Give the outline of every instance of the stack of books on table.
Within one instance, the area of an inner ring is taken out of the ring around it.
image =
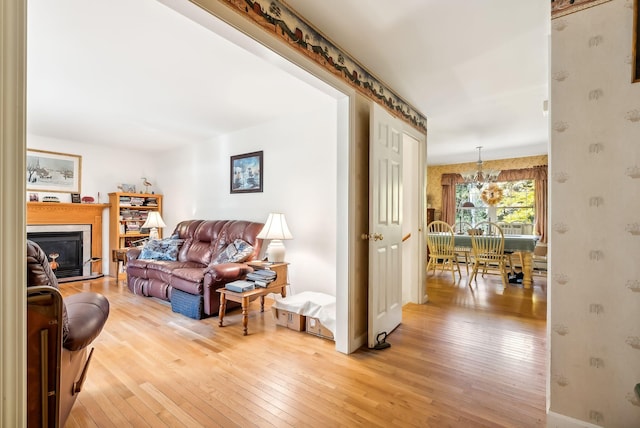
[[[276,279],[276,272],[271,270],[265,269],[260,269],[246,275],[247,280],[253,281],[256,287],[267,287],[269,283]]]
[[[252,290],[256,287],[253,282],[245,280],[235,280],[237,281],[230,282],[225,285],[226,289],[234,292],[241,293]]]

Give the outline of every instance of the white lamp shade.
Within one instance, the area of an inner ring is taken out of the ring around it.
[[[293,237],[287,225],[284,214],[280,213],[270,213],[266,222],[263,228],[257,236],[260,239],[279,240],[292,239]]]
[[[145,222],[142,226],[142,228],[150,228],[149,235],[149,239],[153,240],[159,238],[158,229],[156,228],[162,227],[166,227],[166,225],[161,217],[159,212],[155,211],[148,212],[147,218]]]
[[[257,238],[271,240],[266,251],[267,258],[269,262],[284,262],[285,258],[285,248],[282,240],[288,239],[292,239],[293,237],[287,226],[284,214],[278,213],[270,213],[264,227],[257,236]]]
[[[159,212],[157,211],[150,211],[145,222],[141,227],[144,228],[151,228],[166,227],[166,225],[163,220]]]

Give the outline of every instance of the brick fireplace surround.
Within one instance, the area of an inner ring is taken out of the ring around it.
[[[27,202],[27,225],[75,225],[82,224],[91,226],[91,257],[102,258],[102,221],[104,209],[109,207],[109,204],[88,204],[66,203]],[[95,267],[98,274],[102,274],[102,263],[97,263]]]

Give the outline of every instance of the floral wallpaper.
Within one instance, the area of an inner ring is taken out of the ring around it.
[[[465,173],[477,169],[476,161],[467,163],[429,166],[427,167],[427,202],[431,208],[436,208],[436,219],[439,219],[439,214],[442,207],[442,193],[441,180],[442,174],[449,173]],[[535,156],[497,160],[483,160],[483,168],[501,170],[530,168],[535,166],[548,165],[548,155]]]
[[[640,83],[632,83],[633,0],[611,0],[566,16],[554,17],[551,23],[551,89],[550,218],[550,315],[548,320],[550,332],[550,410],[548,426],[567,427],[557,415],[597,426],[616,427],[640,427],[640,399],[633,391],[640,378],[640,143]]]

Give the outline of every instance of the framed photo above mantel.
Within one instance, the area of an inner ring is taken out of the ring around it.
[[[242,193],[263,192],[263,151],[259,151],[233,156],[230,159],[230,193]]]
[[[28,191],[56,192],[69,193],[80,193],[81,189],[81,156],[77,155],[31,149],[27,149],[26,178]]]

